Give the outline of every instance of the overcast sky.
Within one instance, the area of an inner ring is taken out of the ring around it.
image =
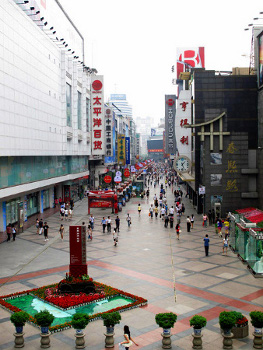
[[[263,0],[222,0],[218,2],[210,0],[189,0],[185,1],[173,0],[154,1],[153,0],[59,0],[65,10],[85,39],[85,64],[98,70],[99,74],[104,75],[105,93],[106,100],[111,93],[122,93],[127,95],[128,103],[133,106],[133,118],[152,116],[157,123],[164,115],[165,106],[164,101],[164,94],[176,94],[176,87],[172,85],[172,79],[176,77],[171,71],[171,66],[176,64],[176,48],[205,46],[205,63],[206,69],[221,70],[232,70],[232,67],[248,67],[251,44],[252,31],[243,31],[249,23],[263,23],[263,16],[258,13],[263,11]],[[262,17],[260,21],[253,21],[253,17]]]

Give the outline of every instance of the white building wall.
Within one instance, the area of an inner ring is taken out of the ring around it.
[[[72,55],[66,51],[62,51],[21,9],[11,0],[0,0],[0,132],[1,156],[27,156],[68,155],[90,155],[90,147],[87,143],[86,124],[82,122],[83,141],[78,142],[77,119],[77,106],[76,101],[78,76],[87,74],[77,68],[77,62],[73,62]],[[72,95],[73,101],[72,118],[73,138],[67,142],[65,76],[68,67],[73,77]],[[83,113],[82,119],[86,118]]]

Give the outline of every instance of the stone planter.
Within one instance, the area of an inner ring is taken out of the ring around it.
[[[15,343],[14,347],[16,348],[20,348],[24,347],[24,333],[22,332],[20,333],[14,333],[15,339]]]
[[[227,330],[226,332],[225,329],[222,333],[223,339],[223,349],[233,349],[233,342],[232,337],[233,339],[233,333],[232,335],[231,330]]]
[[[75,348],[78,349],[84,349],[85,347],[85,338],[84,340],[85,334],[83,332],[81,333],[75,333],[76,340],[75,341]]]
[[[114,346],[114,335],[115,335],[114,331],[114,327],[106,327],[107,332],[105,334],[104,332],[105,338],[105,348],[113,348]]]
[[[233,334],[233,339],[244,338],[248,336],[249,332],[249,326],[247,325],[243,327],[233,327],[231,331]]]
[[[195,349],[203,349],[202,346],[202,338],[203,334],[202,336],[201,332],[200,330],[200,334],[196,334],[195,331],[192,335],[193,339],[193,344],[192,348]]]
[[[163,333],[161,334],[163,338],[162,341],[162,348],[165,349],[171,349],[172,345],[171,347],[171,335],[170,333],[168,334]]]
[[[253,336],[254,336],[253,343],[253,348],[258,349],[263,349],[263,341],[262,334],[258,333],[255,333],[254,331]]]
[[[47,333],[41,333],[40,336],[41,334],[40,347],[43,348],[49,348],[50,346],[50,335],[51,333],[49,332]]]

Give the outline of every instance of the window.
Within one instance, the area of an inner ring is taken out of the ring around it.
[[[87,97],[86,99],[86,131],[89,132],[90,130],[89,124],[90,122],[90,101]]]
[[[78,128],[80,131],[82,126],[81,119],[82,115],[81,110],[81,99],[82,95],[78,90],[78,102],[77,107],[78,123]]]
[[[72,126],[72,112],[71,95],[71,86],[68,84],[66,84],[66,108],[67,122],[67,126]]]

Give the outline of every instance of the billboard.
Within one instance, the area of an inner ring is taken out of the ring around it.
[[[185,71],[185,67],[200,68],[204,68],[205,66],[205,62],[204,47],[195,47],[193,48],[177,48],[177,53],[176,57],[177,65],[177,79],[179,79],[181,73]]]
[[[163,153],[163,140],[161,139],[159,140],[147,140],[147,145],[148,153]]]
[[[175,152],[176,147],[175,140],[175,123],[176,103],[176,96],[174,95],[165,95],[165,153],[170,154],[174,154]]]
[[[104,102],[104,95],[103,76],[91,76],[91,103],[92,137],[92,155],[105,155],[105,125]]]
[[[262,86],[263,84],[263,33],[262,33],[259,38],[258,44],[259,50],[259,71],[258,69],[259,73],[259,86]]]

